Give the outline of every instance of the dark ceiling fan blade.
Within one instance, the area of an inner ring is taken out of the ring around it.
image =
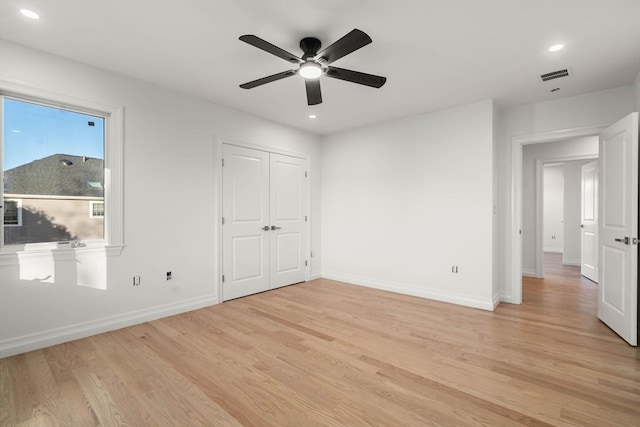
[[[386,77],[383,77],[341,68],[333,67],[327,67],[326,76],[359,84],[377,88],[382,87],[386,81]]]
[[[322,98],[319,79],[305,79],[305,83],[308,103],[308,105],[316,105],[322,103]]]
[[[281,58],[292,63],[300,63],[304,62],[302,59],[260,38],[254,35],[244,35],[239,37],[240,40],[265,51]]]
[[[344,56],[353,52],[372,42],[372,39],[367,34],[360,30],[355,29],[350,32],[334,43],[326,48],[315,56],[315,60],[323,64],[324,65],[329,64]]]
[[[241,88],[245,89],[249,89],[254,88],[261,85],[279,80],[285,78],[295,75],[297,73],[296,69],[283,72],[279,73],[265,77],[249,82],[240,85]]]

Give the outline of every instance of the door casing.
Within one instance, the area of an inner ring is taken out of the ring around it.
[[[521,233],[522,227],[522,177],[523,145],[550,142],[597,135],[608,126],[602,125],[567,129],[513,137],[511,145],[512,156],[511,165],[511,199],[509,236],[505,244],[506,265],[510,266],[505,278],[509,284],[510,295],[501,295],[501,301],[517,304],[522,304],[522,237]]]

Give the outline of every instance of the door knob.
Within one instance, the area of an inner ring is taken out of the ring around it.
[[[267,231],[271,228],[269,226],[265,226],[263,227],[262,228],[263,231]]]
[[[628,245],[630,244],[630,239],[629,237],[626,237],[622,238],[617,238],[613,239],[617,242],[620,242],[625,244]]]
[[[283,227],[271,226],[271,230],[278,230],[282,228]]]

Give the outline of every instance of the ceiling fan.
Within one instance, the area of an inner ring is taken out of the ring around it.
[[[309,37],[304,38],[299,42],[303,53],[302,57],[298,57],[254,35],[243,35],[238,39],[292,63],[299,64],[299,68],[286,71],[245,83],[239,86],[244,89],[249,89],[298,74],[304,78],[305,82],[308,105],[316,105],[322,103],[322,98],[319,78],[323,75],[330,77],[376,88],[383,87],[387,78],[351,70],[328,66],[333,62],[369,44],[373,41],[367,34],[360,30],[354,29],[337,41],[320,52],[321,42],[317,38]]]

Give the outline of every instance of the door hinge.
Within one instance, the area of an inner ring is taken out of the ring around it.
[[[308,266],[308,262],[309,261],[305,260],[305,266]]]
[[[226,224],[225,223],[225,219],[226,218],[222,217],[222,225]]]
[[[634,238],[631,239],[632,246],[633,245],[637,245],[638,243],[638,239],[634,237]]]
[[[225,164],[224,159],[223,157],[221,164],[222,162],[222,166],[223,168]]]
[[[309,221],[308,220],[308,218],[305,214],[305,222]]]
[[[305,178],[309,177],[308,176],[308,174],[306,170],[305,172]]]
[[[222,280],[223,284],[225,281],[225,277],[226,276],[222,275]]]

